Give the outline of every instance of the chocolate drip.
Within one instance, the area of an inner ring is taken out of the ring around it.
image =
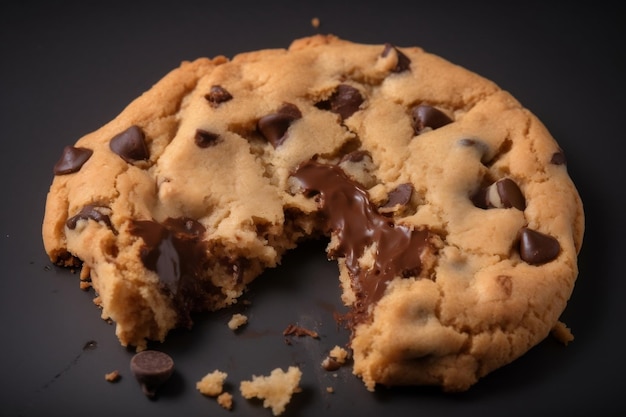
[[[329,255],[335,258],[344,257],[352,280],[352,285],[358,299],[356,307],[354,320],[359,321],[367,318],[368,307],[378,301],[382,296],[389,281],[398,276],[407,278],[419,276],[422,270],[422,256],[430,247],[431,233],[427,230],[413,229],[405,225],[395,224],[393,220],[378,213],[375,207],[369,200],[368,193],[357,183],[353,181],[337,166],[308,161],[299,166],[293,176],[300,180],[307,193],[320,193],[318,203],[325,220],[326,232],[331,232],[337,237],[338,243]],[[358,261],[375,243],[376,249],[372,268],[362,269]]]
[[[157,273],[166,292],[172,295],[182,325],[191,325],[190,312],[205,309],[203,304],[208,294],[216,293],[216,288],[206,276],[207,262],[206,245],[201,239],[205,229],[201,224],[194,220],[186,218],[169,218],[162,223],[149,220],[133,220],[131,227],[131,233],[143,239],[146,245],[141,249],[141,260],[147,268]]]

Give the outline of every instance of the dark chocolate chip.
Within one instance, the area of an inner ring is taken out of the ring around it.
[[[53,171],[55,175],[63,175],[73,173],[79,171],[85,162],[90,158],[93,153],[91,149],[81,147],[65,146],[61,157],[54,166]]]
[[[554,238],[550,236],[528,228],[522,228],[520,236],[520,242],[519,249],[521,258],[526,262],[533,265],[539,265],[553,260],[560,254],[560,246],[558,241]]]
[[[390,44],[391,43],[386,43],[384,47],[383,51],[381,55],[382,57],[386,57],[393,49],[397,55],[397,62],[396,66],[392,70],[392,72],[399,73],[410,69],[411,62],[409,58],[397,48]]]
[[[101,207],[93,205],[87,205],[82,208],[80,212],[66,221],[66,224],[69,229],[73,230],[76,228],[78,220],[86,220],[90,219],[97,222],[101,222],[111,229],[113,229],[109,216],[100,212],[101,209],[109,209],[105,207]]]
[[[215,85],[211,87],[211,88],[209,93],[205,95],[205,99],[207,100],[212,107],[218,107],[221,103],[226,102],[232,99],[232,96],[226,89],[219,85]]]
[[[490,187],[482,187],[473,195],[470,198],[474,205],[479,208],[483,209],[487,209],[490,207],[488,201],[487,196],[489,188]]]
[[[551,160],[550,162],[555,165],[565,165],[566,163],[566,158],[562,150],[559,150],[552,155]]]
[[[273,146],[275,148],[279,147],[287,138],[287,131],[292,122],[302,117],[300,110],[294,104],[286,103],[276,112],[265,116],[260,119],[257,124],[258,129],[261,133]]]
[[[492,193],[488,193],[489,202],[495,207],[509,208],[513,207],[523,211],[526,206],[525,197],[516,183],[512,180],[508,178],[500,179],[494,184],[498,199],[497,205],[495,204],[497,200],[495,198],[491,200]]]
[[[134,355],[130,364],[131,371],[141,386],[143,393],[150,398],[155,398],[158,389],[172,376],[174,368],[174,361],[170,356],[163,352],[152,350],[145,350]]]
[[[194,137],[195,143],[198,147],[202,148],[206,148],[217,144],[219,140],[219,136],[218,134],[206,131],[207,130],[198,129]]]
[[[414,190],[413,185],[408,183],[398,185],[394,190],[389,192],[387,202],[381,207],[386,208],[392,208],[398,206],[398,205],[403,206],[408,204],[410,200],[412,194]]]
[[[131,163],[142,160],[147,160],[149,156],[148,149],[145,140],[144,132],[138,126],[134,125],[113,137],[110,141],[110,149],[128,163]]]
[[[525,198],[519,187],[514,181],[509,178],[505,178],[500,180],[499,180],[487,187],[480,189],[472,198],[473,203],[478,207],[483,209],[494,208],[516,208],[522,211],[524,211],[526,204]]]
[[[344,120],[350,117],[357,111],[364,100],[358,89],[346,84],[340,84],[330,97],[329,99],[320,102],[316,104],[316,107],[325,110],[329,110],[340,115],[343,121]]]
[[[446,125],[453,121],[446,113],[430,105],[421,104],[412,108],[411,113],[413,124],[415,134],[419,134],[426,128],[436,129]]]

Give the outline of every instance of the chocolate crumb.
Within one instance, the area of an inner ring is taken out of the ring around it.
[[[298,326],[293,324],[289,324],[285,330],[283,331],[283,335],[286,336],[294,335],[300,337],[304,336],[308,336],[314,338],[320,338],[317,332]]]

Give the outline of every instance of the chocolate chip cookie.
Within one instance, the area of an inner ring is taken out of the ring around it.
[[[65,147],[56,166],[42,226],[45,249],[55,264],[84,268],[81,276],[90,280],[104,317],[113,321],[121,344],[144,349],[148,340],[163,340],[171,329],[191,326],[193,312],[217,310],[233,304],[263,270],[277,266],[283,254],[304,239],[328,239],[328,256],[337,261],[343,302],[349,307],[353,369],[370,391],[382,385],[437,384],[450,391],[465,390],[483,376],[519,357],[547,336],[565,308],[577,276],[577,256],[582,244],[584,221],[582,202],[568,174],[564,153],[541,122],[508,93],[489,80],[416,47],[356,44],[330,35],[295,40],[288,49],[265,50],[182,63],[104,126]]]

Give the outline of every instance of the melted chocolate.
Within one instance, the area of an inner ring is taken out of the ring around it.
[[[204,309],[204,301],[208,294],[216,293],[216,289],[206,275],[207,264],[206,245],[201,239],[205,229],[201,224],[194,220],[187,218],[168,218],[165,222],[161,223],[149,220],[133,220],[131,227],[131,233],[143,239],[146,245],[141,249],[141,260],[147,268],[157,273],[165,291],[172,295],[174,304],[178,311],[181,325],[191,325],[190,312]]]
[[[69,229],[73,230],[76,228],[78,220],[86,220],[90,219],[95,221],[104,223],[109,229],[114,230],[112,224],[108,215],[104,214],[99,211],[100,207],[93,205],[87,205],[82,208],[80,212],[66,221],[66,224]]]
[[[293,176],[301,181],[303,187],[308,194],[320,193],[318,203],[325,220],[326,232],[332,232],[337,238],[338,244],[329,255],[333,257],[344,257],[352,280],[352,285],[358,299],[353,318],[357,321],[367,318],[368,307],[381,298],[389,281],[398,276],[407,278],[418,276],[422,269],[421,255],[429,249],[431,235],[428,230],[414,229],[404,225],[396,224],[390,219],[378,213],[374,205],[370,202],[367,191],[351,179],[337,166],[308,161],[299,166]],[[359,259],[373,244],[377,245],[372,269],[362,269],[359,264]]]

